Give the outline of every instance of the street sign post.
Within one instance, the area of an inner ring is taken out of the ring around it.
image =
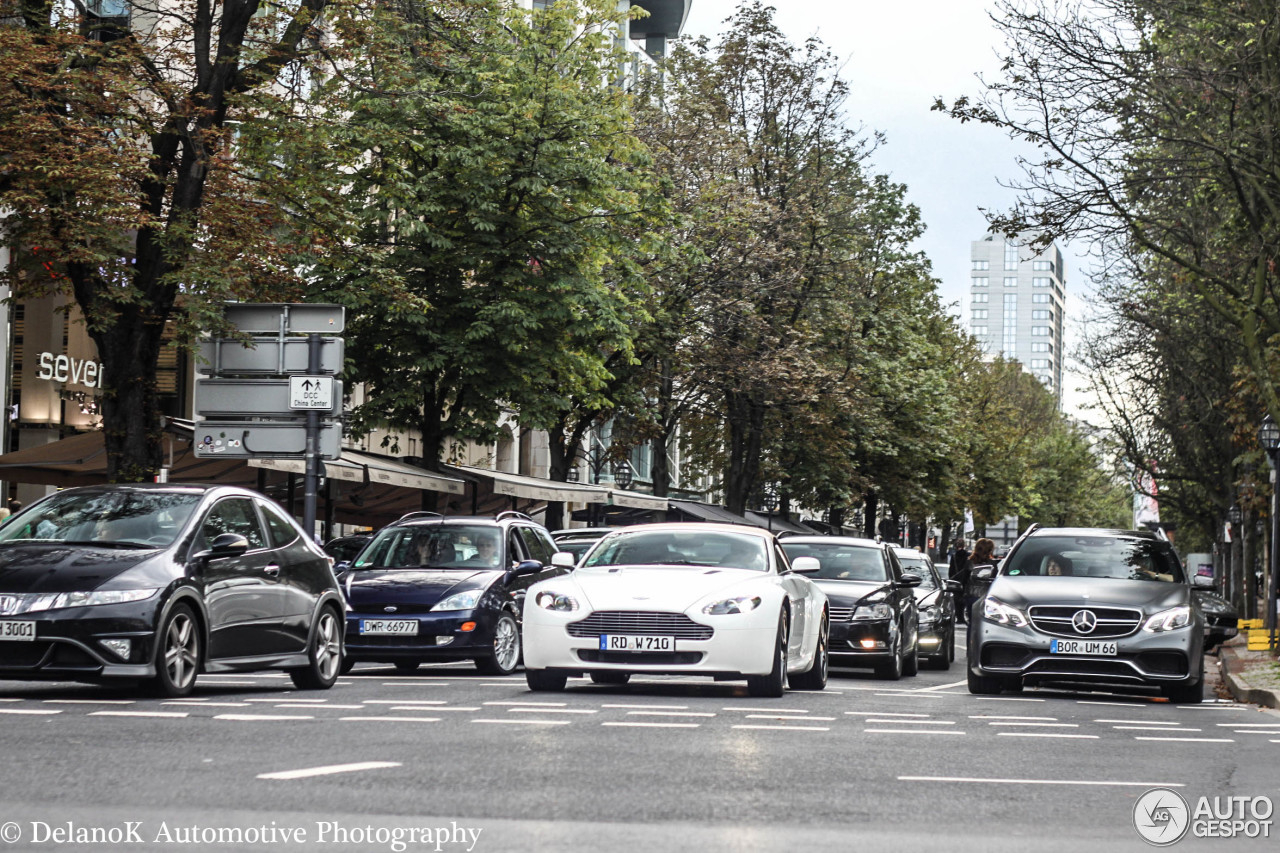
[[[196,457],[306,459],[303,527],[314,536],[318,485],[322,469],[321,459],[337,460],[341,454],[341,413],[343,384],[334,378],[343,368],[344,348],[340,334],[346,326],[343,306],[314,304],[226,304],[225,318],[236,330],[253,336],[248,343],[230,338],[203,341],[199,350],[210,377],[197,379],[195,392],[196,428],[195,453]]]

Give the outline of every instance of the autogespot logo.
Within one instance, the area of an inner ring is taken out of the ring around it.
[[[1144,793],[1135,803],[1133,817],[1135,828],[1145,841],[1155,846],[1169,846],[1181,840],[1187,832],[1190,822],[1190,812],[1187,802],[1175,791],[1165,788],[1154,788]]]

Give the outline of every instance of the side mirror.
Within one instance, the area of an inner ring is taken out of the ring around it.
[[[1192,576],[1192,586],[1196,588],[1203,588],[1210,589],[1214,587],[1214,581],[1212,577],[1197,575]]]
[[[987,565],[974,569],[973,577],[978,580],[985,581],[989,581],[993,580],[996,574],[996,567]]]
[[[213,560],[239,556],[247,552],[249,545],[247,538],[240,534],[227,532],[220,534],[210,543],[209,549],[195,554],[192,560],[204,563]]]
[[[949,579],[945,581],[946,590],[958,594],[963,592],[963,585],[958,581]]]
[[[821,570],[821,563],[817,558],[805,556],[797,557],[791,561],[791,567],[794,572],[805,575],[818,574]]]
[[[919,575],[912,573],[904,573],[897,585],[898,586],[904,588],[911,588],[920,586],[922,579]]]
[[[572,569],[576,567],[576,560],[573,554],[568,552],[557,552],[552,556],[551,565],[559,568]]]
[[[508,572],[508,576],[512,578],[536,574],[543,570],[544,566],[541,562],[534,560],[527,560],[519,563]]]

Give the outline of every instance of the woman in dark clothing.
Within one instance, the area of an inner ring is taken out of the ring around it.
[[[995,565],[995,545],[992,539],[986,538],[980,538],[975,544],[969,563],[965,584],[965,590],[964,613],[969,614],[975,601],[980,597],[984,596],[990,584],[986,581],[978,582],[974,575],[974,571],[977,567]]]

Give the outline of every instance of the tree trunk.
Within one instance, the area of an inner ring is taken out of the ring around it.
[[[765,406],[758,393],[752,394],[730,391],[725,394],[727,417],[729,460],[725,478],[726,507],[733,513],[741,515],[745,512],[747,499],[758,477],[765,419]]]
[[[864,534],[866,538],[874,538],[877,534],[876,525],[878,513],[878,495],[874,492],[867,492],[864,498]]]
[[[163,338],[164,322],[156,319],[140,305],[123,307],[110,329],[88,329],[98,349],[102,367],[102,414],[107,478],[109,482],[142,482],[154,479],[163,461],[162,437],[163,429],[156,382],[158,358]]]
[[[664,428],[661,433],[653,437],[650,441],[651,454],[652,458],[651,462],[652,490],[655,497],[667,497],[669,493],[671,472],[667,453],[669,438],[669,434]]]
[[[828,511],[828,517],[831,528],[830,532],[836,535],[841,535],[843,532],[843,528],[845,517],[845,511],[843,507],[830,507]]]

